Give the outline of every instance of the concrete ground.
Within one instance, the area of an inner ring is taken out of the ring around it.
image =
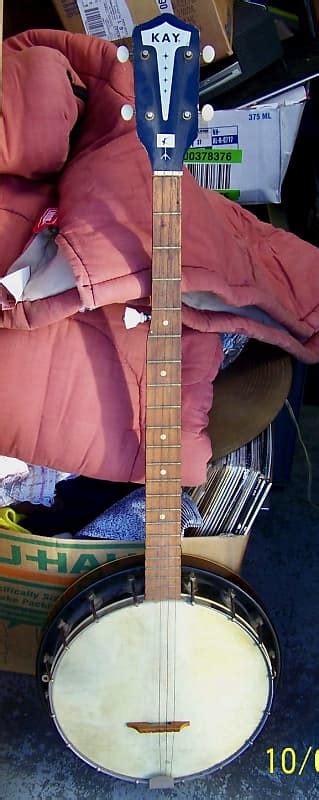
[[[53,729],[40,704],[33,677],[2,673],[0,677],[0,800],[143,800],[151,795],[158,800],[261,800],[277,798],[319,800],[319,601],[319,509],[310,506],[306,500],[307,471],[303,451],[297,445],[291,482],[286,488],[272,492],[271,510],[260,515],[249,545],[242,573],[259,595],[278,631],[283,653],[283,671],[272,714],[262,733],[251,749],[225,769],[203,780],[195,780],[170,790],[152,792],[148,789],[110,779],[88,767],[67,750]],[[313,499],[319,506],[319,407],[304,406],[302,416],[302,430],[313,464]],[[274,764],[270,763],[269,749],[272,749]]]

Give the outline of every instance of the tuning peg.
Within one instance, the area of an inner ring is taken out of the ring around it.
[[[134,108],[129,104],[124,104],[121,109],[121,115],[124,121],[128,121],[127,122],[131,121],[134,115]]]
[[[214,108],[209,104],[205,104],[200,111],[203,121],[208,122],[209,122],[213,119],[214,113]]]
[[[215,50],[213,46],[211,45],[205,45],[202,51],[202,58],[205,64],[209,64],[214,60],[215,56]]]
[[[116,54],[117,58],[120,63],[126,63],[129,59],[129,52],[128,48],[124,45],[122,45],[117,48],[117,52]]]

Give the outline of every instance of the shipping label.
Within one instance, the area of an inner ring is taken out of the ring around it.
[[[130,37],[133,31],[134,23],[130,10],[125,0],[77,0],[79,10],[83,24],[87,34],[114,41],[125,38]],[[171,0],[156,0],[159,13],[174,13]]]

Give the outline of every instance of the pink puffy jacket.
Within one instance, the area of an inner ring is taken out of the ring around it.
[[[33,30],[7,40],[4,45],[3,113],[0,120],[0,276],[4,276],[32,240],[32,226],[47,206],[59,206],[58,255],[69,271],[68,281],[32,295],[26,290],[17,302],[3,303],[0,313],[0,357],[2,366],[0,452],[61,469],[112,480],[142,482],[144,478],[145,367],[146,324],[126,332],[122,319],[125,303],[146,299],[150,295],[151,237],[151,169],[132,122],[124,123],[119,112],[123,103],[133,101],[132,66],[118,63],[115,46],[99,39],[52,30]],[[253,215],[216,193],[200,189],[186,169],[183,180],[183,438],[182,442],[183,484],[190,485],[204,481],[212,444],[204,431],[212,401],[212,385],[222,358],[219,332],[236,331],[278,345],[309,364],[319,359],[319,250],[288,233],[258,221]],[[58,271],[53,257],[48,285]],[[83,87],[87,90],[87,100],[80,99]],[[250,316],[250,307],[260,312]]]

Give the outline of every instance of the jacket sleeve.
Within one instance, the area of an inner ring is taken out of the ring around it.
[[[5,45],[3,49],[3,105],[0,120],[0,174],[18,175],[28,179],[38,179],[59,172],[66,162],[69,152],[69,140],[70,134],[81,113],[84,102],[75,96],[72,89],[71,80],[80,83],[63,54],[50,48],[41,46],[25,49],[15,52]]]

